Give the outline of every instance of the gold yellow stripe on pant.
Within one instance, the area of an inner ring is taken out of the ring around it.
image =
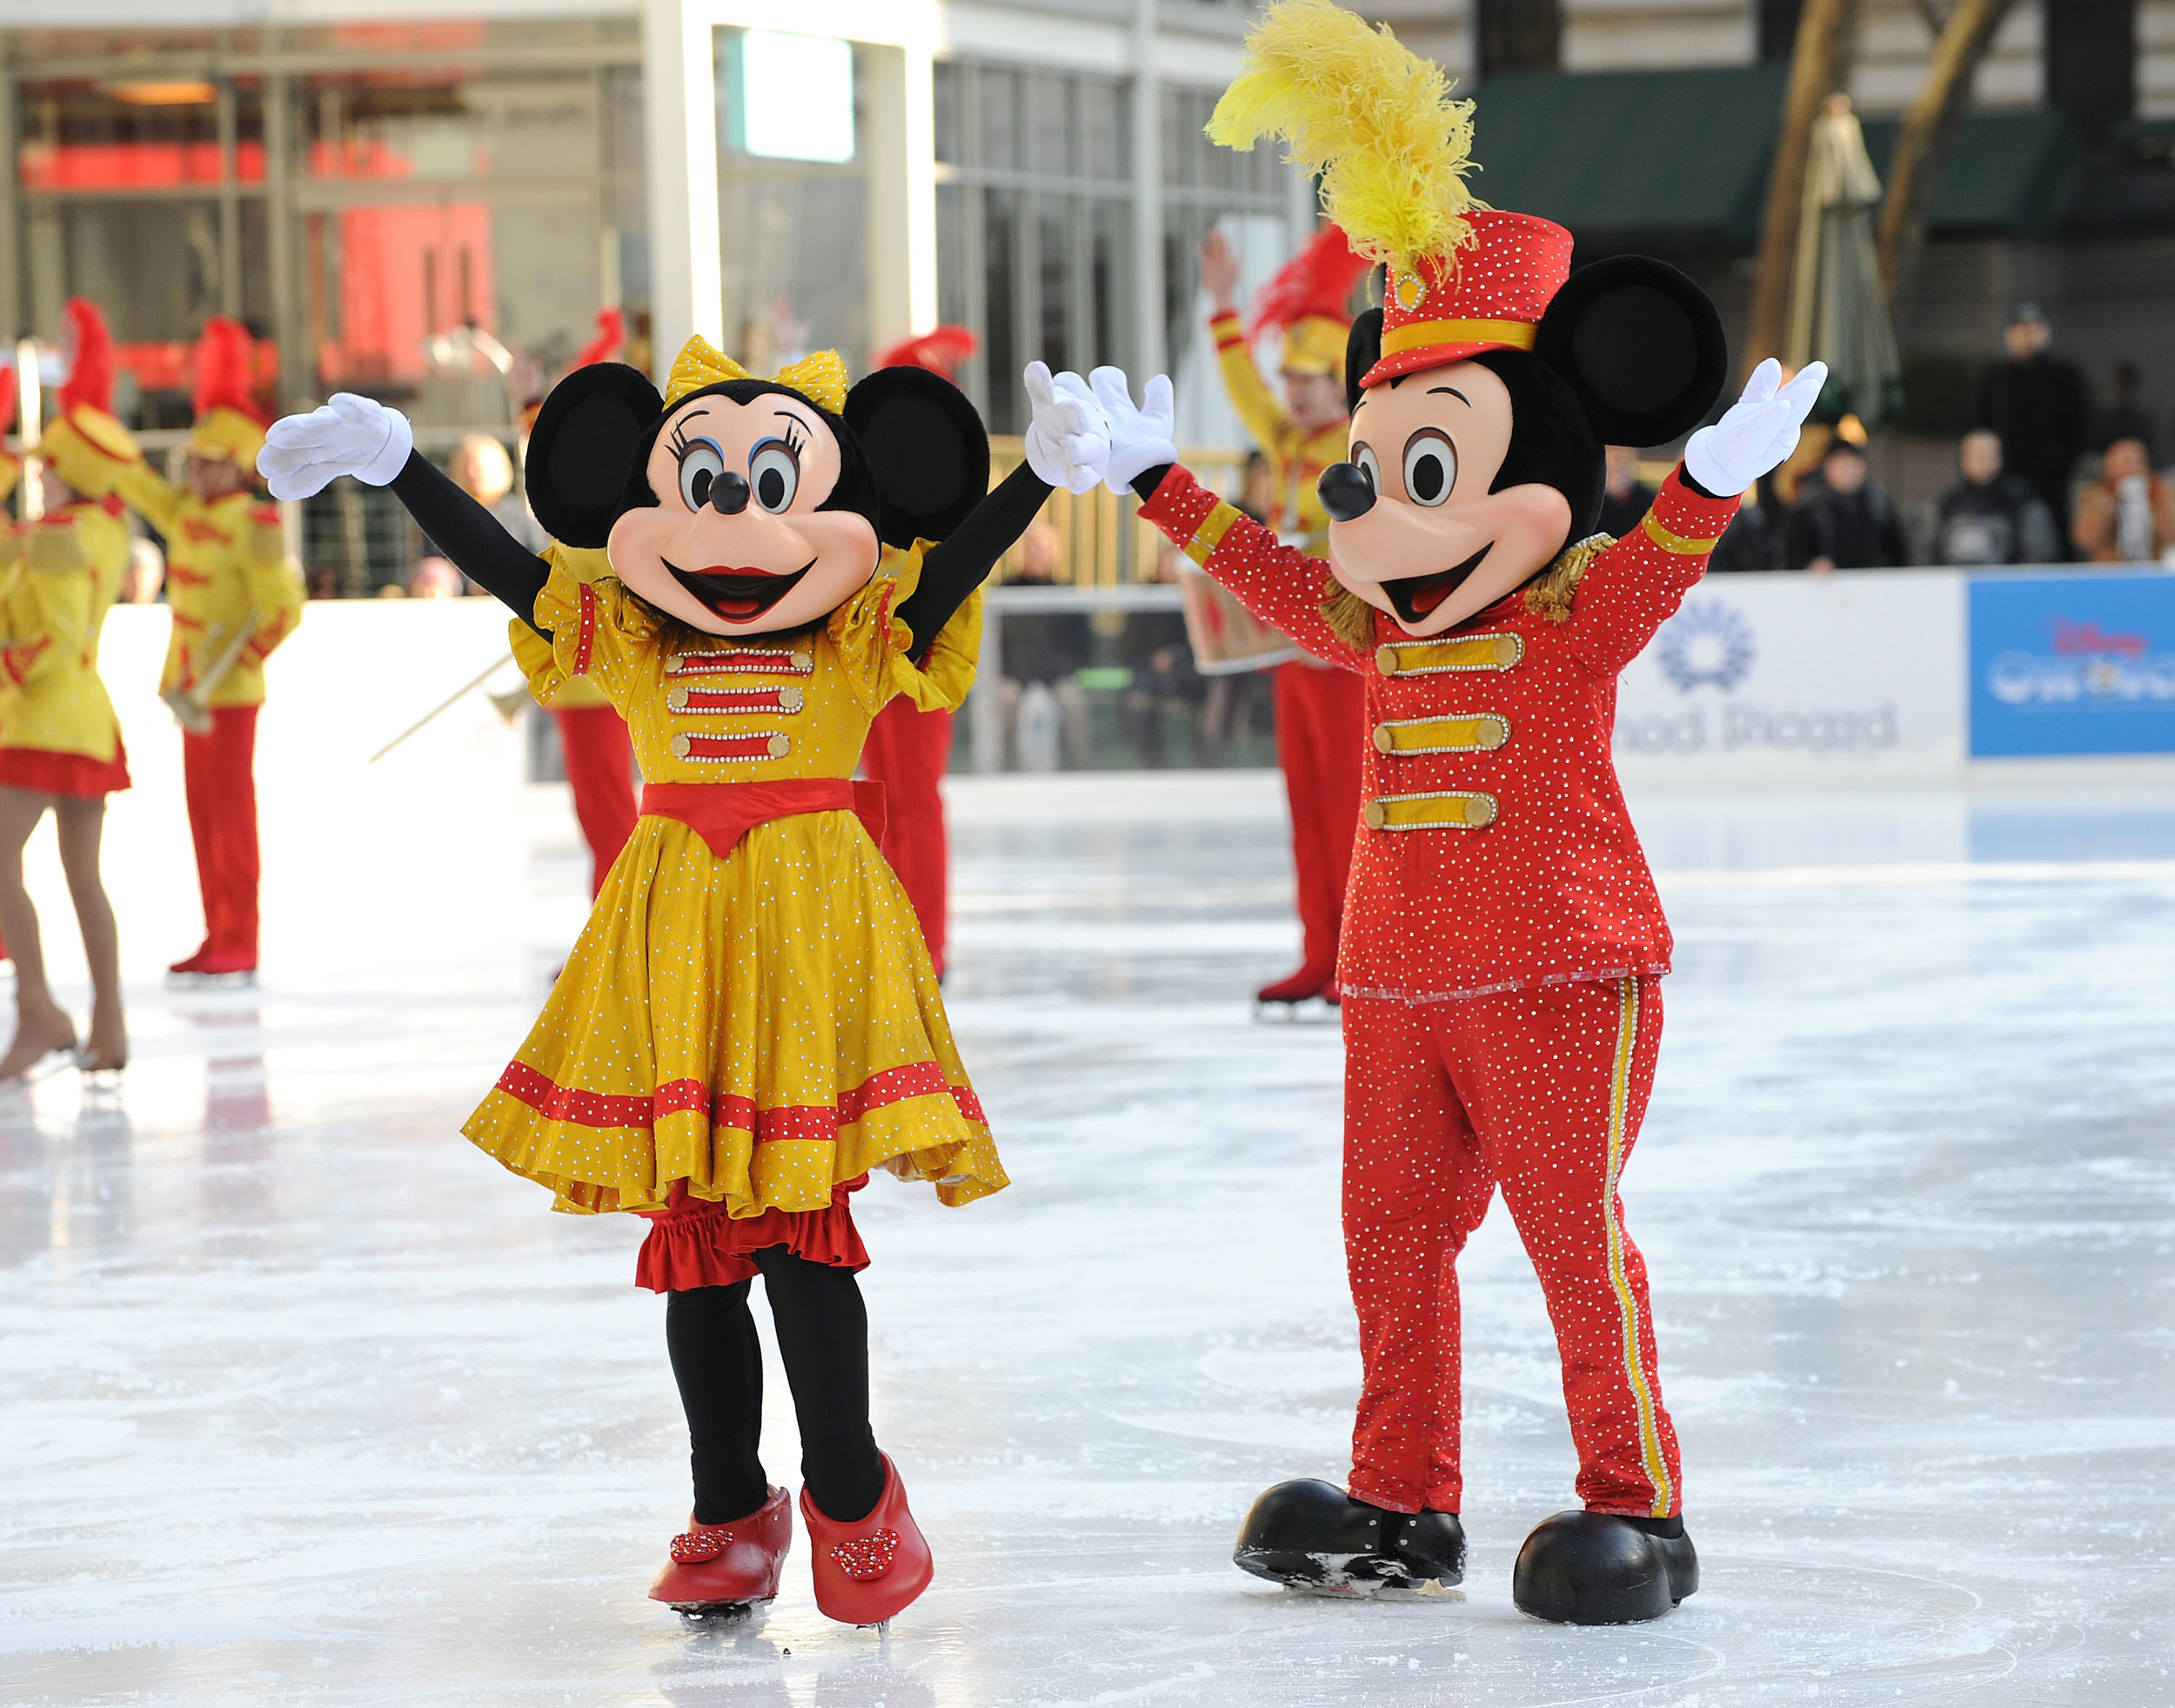
[[[1243,513],[1227,503],[1218,501],[1208,514],[1184,548],[1187,556],[1197,565],[1204,566],[1226,534]]]
[[[1413,755],[1496,750],[1505,745],[1510,735],[1509,720],[1496,713],[1465,717],[1422,719],[1388,721],[1376,727],[1372,734],[1377,750],[1386,754]]]
[[[1627,978],[1619,981],[1619,1034],[1611,1069],[1606,1174],[1603,1204],[1610,1278],[1619,1304],[1626,1375],[1636,1409],[1643,1459],[1656,1493],[1650,1516],[1667,1517],[1672,1504],[1672,1488],[1660,1441],[1656,1405],[1640,1357],[1638,1307],[1630,1285],[1623,1255],[1623,1236],[1618,1211],[1617,1191],[1626,1141],[1631,1068],[1636,1045],[1639,999],[1637,980]]]
[[[1401,831],[1441,828],[1478,829],[1494,822],[1499,806],[1494,794],[1473,791],[1436,791],[1375,798],[1365,804],[1362,818],[1369,827],[1377,830]]]
[[[1393,677],[1462,672],[1508,670],[1520,661],[1525,647],[1522,637],[1512,633],[1489,633],[1450,640],[1384,643],[1376,649],[1375,662],[1379,674]]]

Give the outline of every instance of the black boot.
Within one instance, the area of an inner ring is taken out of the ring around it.
[[[1556,1623],[1603,1624],[1644,1621],[1663,1616],[1698,1588],[1696,1554],[1679,1517],[1656,1519],[1566,1510],[1536,1525],[1522,1547],[1514,1567],[1512,1591],[1516,1606],[1532,1617]]]
[[[1366,1593],[1382,1588],[1414,1588],[1424,1584],[1454,1585],[1462,1582],[1465,1539],[1457,1515],[1425,1511],[1412,1516],[1391,1511],[1352,1497],[1327,1482],[1304,1478],[1278,1484],[1257,1498],[1243,1524],[1233,1559],[1243,1571],[1292,1588],[1347,1591]]]

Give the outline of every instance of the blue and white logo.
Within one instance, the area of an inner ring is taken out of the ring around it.
[[[1725,693],[1733,690],[1749,676],[1757,655],[1753,630],[1745,617],[1735,607],[1715,599],[1689,604],[1659,631],[1656,657],[1662,671],[1680,692],[1688,693],[1699,687],[1712,687]]]

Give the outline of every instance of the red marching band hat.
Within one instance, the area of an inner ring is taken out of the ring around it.
[[[1423,258],[1409,271],[1390,267],[1386,283],[1381,358],[1361,380],[1367,388],[1404,374],[1460,361],[1492,349],[1533,349],[1540,319],[1569,274],[1573,242],[1569,231],[1536,216],[1476,208],[1462,216],[1473,234],[1468,243],[1444,258]]]

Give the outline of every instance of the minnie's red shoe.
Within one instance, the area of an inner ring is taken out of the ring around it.
[[[820,1513],[804,1486],[800,1508],[810,1537],[814,1592],[819,1610],[834,1621],[858,1625],[880,1624],[907,1607],[922,1593],[933,1577],[934,1560],[927,1544],[912,1515],[894,1464],[884,1454],[885,1490],[873,1510],[860,1522],[840,1524]]]
[[[686,1613],[706,1612],[774,1597],[792,1536],[791,1510],[786,1490],[770,1485],[765,1504],[746,1517],[722,1525],[702,1524],[691,1517],[688,1531],[673,1537],[670,1562],[654,1580],[648,1596]]]

